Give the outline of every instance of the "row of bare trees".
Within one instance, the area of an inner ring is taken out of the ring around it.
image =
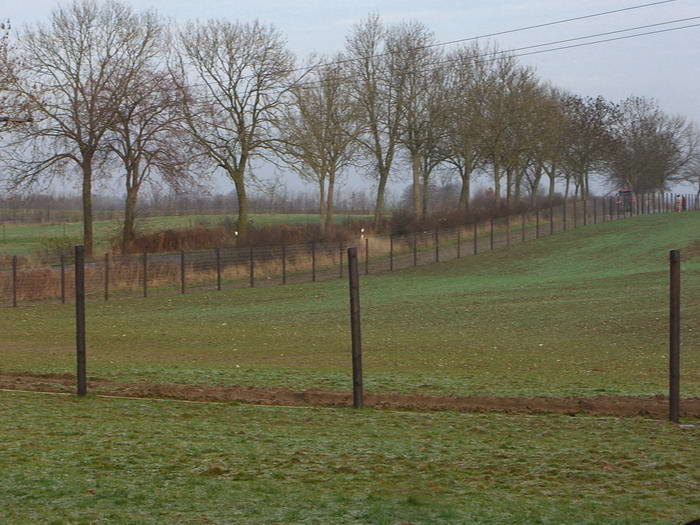
[[[448,50],[439,45],[434,34],[419,21],[387,26],[373,14],[353,27],[342,51],[332,56],[311,56],[299,67],[279,30],[265,24],[210,20],[174,28],[152,11],[139,12],[118,1],[77,0],[54,10],[46,23],[31,25],[11,38],[0,38],[0,101],[3,111],[32,116],[33,122],[4,129],[0,154],[9,187],[14,188],[40,183],[54,176],[78,174],[82,190],[85,246],[92,250],[92,197],[95,180],[118,173],[124,184],[125,200],[123,244],[132,243],[139,193],[145,184],[160,180],[177,189],[206,184],[209,173],[224,172],[236,189],[239,238],[246,239],[251,188],[260,187],[254,168],[262,162],[273,163],[317,186],[322,227],[333,222],[334,200],[341,177],[353,170],[363,173],[375,189],[375,225],[385,216],[386,187],[391,179],[410,172],[411,210],[417,216],[427,215],[435,177],[457,180],[460,186],[459,208],[468,211],[474,178],[481,177],[491,187],[495,206],[507,206],[546,190],[551,197],[560,183],[566,194],[586,199],[594,176],[639,192],[661,190],[672,181],[698,177],[698,132],[683,118],[667,116],[652,99],[630,98],[620,103],[575,95],[547,84],[496,44],[475,42]]]

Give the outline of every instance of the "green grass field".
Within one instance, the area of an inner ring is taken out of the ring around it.
[[[680,524],[700,516],[698,449],[700,427],[684,428],[657,421],[556,416],[513,416],[489,414],[420,413],[341,409],[299,409],[143,400],[103,399],[0,392],[0,468],[0,521],[10,524],[197,524],[415,524]]]
[[[474,257],[387,274],[362,277],[362,307],[366,383],[368,391],[437,394],[534,395],[659,394],[667,391],[667,249],[683,248],[683,395],[700,396],[700,356],[698,352],[700,263],[697,239],[700,213],[641,217],[588,227]],[[114,380],[231,385],[281,386],[302,389],[349,391],[350,373],[347,283],[339,281],[118,300],[88,303],[89,370],[92,376]],[[73,306],[44,305],[3,310],[0,331],[3,335],[2,370],[71,373],[74,365]]]
[[[28,256],[36,254],[42,247],[41,243],[43,239],[64,237],[77,239],[82,236],[82,222],[60,224],[8,224],[0,226],[0,253],[7,253],[15,255]],[[189,215],[146,218],[137,220],[137,228],[141,231],[158,231],[156,230],[208,225],[212,226],[219,224],[227,217],[237,218],[235,215]],[[317,224],[320,216],[312,214],[251,214],[252,225],[263,226],[281,224]],[[109,252],[111,239],[118,235],[122,224],[120,220],[94,221],[95,253]],[[370,219],[365,215],[349,215],[339,214],[335,218],[338,223],[349,219],[356,220]]]
[[[269,524],[629,524],[681,524],[700,517],[700,424],[691,418],[684,427],[640,418],[600,418],[545,415],[518,415],[274,407],[39,394],[0,391],[0,522],[17,524],[160,523]],[[657,394],[667,391],[667,250],[683,249],[683,396],[700,396],[700,360],[696,338],[700,308],[700,213],[640,217],[594,226],[455,261],[361,278],[366,391],[436,394],[544,395]],[[347,283],[333,281],[87,303],[89,376],[120,381],[269,386],[350,391],[350,366]],[[0,372],[72,372],[74,368],[72,305],[40,305],[1,310]]]

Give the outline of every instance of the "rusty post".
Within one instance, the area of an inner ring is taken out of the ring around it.
[[[16,254],[12,259],[12,306],[17,308],[17,268],[18,262]]]
[[[85,396],[87,392],[86,361],[86,334],[85,311],[85,285],[84,246],[75,246],[75,286],[76,318],[76,353],[77,375],[77,395],[81,396]]]
[[[254,261],[254,250],[252,244],[249,248],[249,281],[250,287],[254,287],[254,272],[255,268]]]
[[[550,206],[550,235],[553,235],[554,233],[554,207],[552,206]]]
[[[369,275],[369,240],[367,236],[365,239],[365,275]]]
[[[217,277],[217,291],[222,291],[221,274],[221,250],[217,247],[215,250],[215,258]]]
[[[389,259],[390,267],[390,271],[393,271],[393,262],[394,246],[393,235],[389,234],[390,246],[390,255]]]
[[[186,283],[185,260],[185,254],[184,250],[181,250],[180,255],[180,260],[181,294],[185,294]]]
[[[342,243],[339,243],[339,278],[342,279],[343,277],[343,247]]]
[[[437,226],[435,229],[435,235],[434,239],[435,247],[435,262],[439,262],[439,229]]]
[[[109,281],[110,267],[109,254],[105,252],[104,261],[104,300],[108,302],[109,296]]]
[[[147,253],[145,250],[142,257],[143,281],[143,297],[147,297],[148,293],[148,260]]]
[[[362,361],[361,323],[360,314],[359,275],[358,266],[357,249],[353,247],[348,249],[348,255],[350,306],[352,355],[353,385],[353,406],[357,409],[363,408],[363,384]]]
[[[312,241],[311,245],[312,265],[312,282],[316,282],[316,243]]]
[[[417,266],[417,235],[414,231],[413,236],[413,259],[414,267]]]
[[[66,301],[66,289],[65,266],[65,257],[62,253],[60,256],[60,285],[61,301],[64,305]]]
[[[669,344],[670,348],[669,371],[669,419],[673,422],[679,423],[680,411],[680,297],[680,266],[681,258],[679,250],[671,250],[669,255],[670,265],[670,333]]]

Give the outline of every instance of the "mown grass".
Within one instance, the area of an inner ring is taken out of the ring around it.
[[[680,524],[700,516],[700,481],[698,465],[700,429],[638,419],[597,419],[563,416],[513,416],[489,414],[419,413],[340,409],[301,409],[76,397],[0,392],[0,468],[0,522],[16,524],[160,523],[269,524],[444,524],[467,523]]]
[[[697,339],[700,309],[699,213],[640,217],[588,227],[474,257],[387,274],[362,277],[362,307],[366,388],[370,391],[439,394],[536,395],[658,394],[667,392],[667,250],[683,248],[683,334],[682,395],[700,396],[700,357]],[[350,367],[347,284],[343,281],[151,297],[88,303],[89,372],[91,376],[118,380],[266,386],[349,391]],[[74,367],[73,306],[45,305],[2,310],[0,370],[70,373]]]
[[[0,226],[0,252],[24,256],[34,255],[42,248],[41,241],[48,238],[78,238],[82,236],[82,222],[42,224],[7,224]],[[137,221],[137,228],[141,231],[154,231],[166,229],[219,224],[226,218],[236,219],[236,214],[231,215],[193,215],[144,218]],[[319,216],[312,214],[252,214],[250,218],[253,225],[262,226],[281,224],[318,224]],[[120,220],[94,221],[95,253],[109,252],[111,239],[118,235],[122,224]],[[367,219],[371,216],[338,214],[334,219],[338,222]]]

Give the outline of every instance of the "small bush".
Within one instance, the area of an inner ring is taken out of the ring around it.
[[[42,259],[54,259],[63,255],[68,255],[72,253],[74,246],[82,244],[82,237],[77,237],[53,237],[42,239],[40,242],[40,247],[37,251],[37,255]]]

